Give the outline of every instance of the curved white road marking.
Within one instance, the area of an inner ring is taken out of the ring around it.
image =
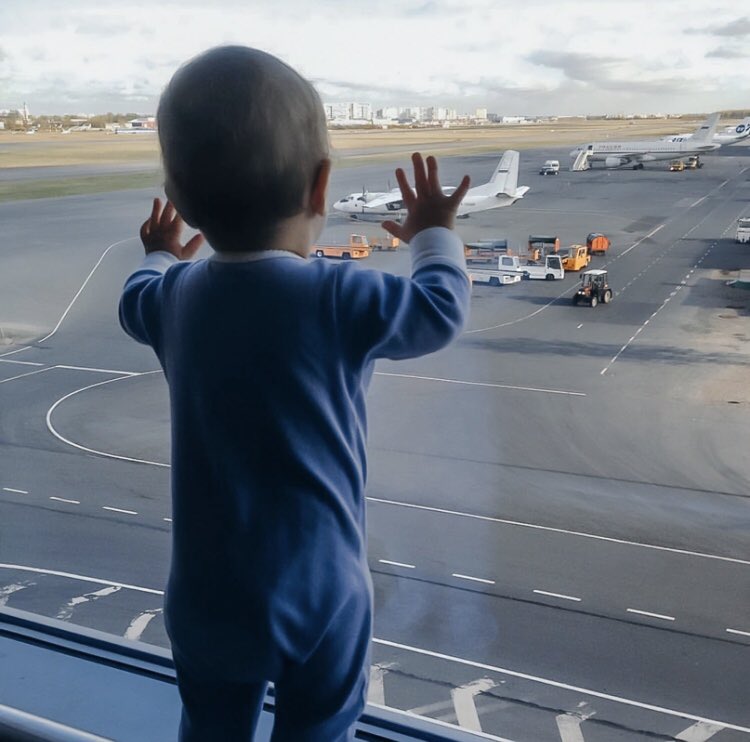
[[[103,261],[106,256],[114,247],[137,239],[133,237],[130,237],[111,244],[104,250],[95,264],[88,274],[59,319],[52,331],[36,342],[34,346],[25,346],[0,355],[1,358],[35,347],[54,336],[60,328],[63,322],[73,307],[75,303],[96,271]]]
[[[52,416],[56,408],[62,403],[68,399],[80,393],[90,389],[123,380],[133,378],[133,374],[129,372],[127,376],[118,376],[114,378],[88,385],[67,394],[56,401],[48,410],[46,416],[46,424],[49,432],[59,440],[65,444],[88,453],[104,457],[135,463],[147,464],[153,466],[165,468],[169,468],[169,464],[131,457],[124,456],[90,448],[76,443],[65,437],[55,429],[52,423]],[[144,372],[137,376],[143,376],[157,373],[161,373],[161,369],[156,371]]]
[[[57,615],[57,619],[62,620],[68,620],[71,618],[76,606],[88,602],[97,600],[100,598],[108,596],[119,591],[122,587],[115,585],[110,585],[99,590],[92,592],[73,598],[61,608]]]

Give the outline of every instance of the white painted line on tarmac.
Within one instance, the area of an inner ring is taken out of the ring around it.
[[[102,506],[102,509],[114,512],[125,514],[134,515],[138,515],[139,512],[126,509],[124,509],[108,506]]]
[[[415,565],[404,563],[383,559],[379,559],[378,561],[383,564],[410,569],[414,569]]]
[[[121,589],[119,586],[110,585],[102,589],[73,598],[61,608],[57,615],[57,619],[62,620],[69,620],[72,616],[75,607],[84,603],[97,600],[100,598],[105,597],[117,592]]]
[[[579,693],[633,707],[693,721],[719,725],[723,728],[746,733],[750,733],[750,727],[746,727],[703,717],[689,713],[614,695],[566,683],[479,662],[378,638],[374,638],[372,642],[388,647],[447,661],[466,666],[535,682],[545,685]]]
[[[730,628],[726,628],[726,632],[733,634],[750,637],[750,632]]]
[[[708,196],[708,193],[691,204],[689,208],[692,208],[698,205],[705,200]]]
[[[46,424],[50,433],[63,443],[79,450],[96,455],[108,458],[135,463],[147,464],[158,467],[169,468],[169,464],[120,455],[94,449],[78,444],[68,439],[58,432],[52,424],[52,415],[55,410],[61,403],[74,396],[90,389],[126,379],[132,378],[132,373],[128,371],[128,375],[120,376],[100,382],[88,385],[69,393],[57,400],[48,410],[46,416]],[[161,373],[160,369],[159,371],[147,372],[140,374],[142,376],[154,373]]]
[[[1,488],[7,492],[19,494],[29,494],[29,492],[25,490],[6,487]]]
[[[626,608],[627,612],[644,616],[663,620],[674,621],[675,619],[674,617],[662,614],[659,614],[631,608]]]
[[[538,309],[526,315],[513,320],[508,321],[487,327],[468,330],[463,333],[465,335],[480,333],[516,324],[531,318],[539,314],[564,296],[577,288],[577,284],[572,285],[574,286],[569,287]]]
[[[33,582],[28,581],[23,583],[15,583],[3,586],[0,590],[0,607],[5,606],[8,602],[11,595],[22,590],[35,585]]]
[[[491,689],[497,684],[489,678],[484,678],[459,687],[450,689],[458,725],[465,729],[481,732],[482,730],[474,699],[476,695]]]
[[[67,370],[75,370],[117,375],[126,376],[140,376],[145,372],[135,372],[129,371],[108,369],[93,367],[88,367],[69,365],[56,365],[55,368]]]
[[[704,742],[724,729],[721,725],[707,723],[701,721],[689,727],[676,735],[675,739],[684,742]]]
[[[0,363],[7,363],[11,364],[31,366],[40,367],[46,364],[39,362],[33,362],[13,360],[7,360],[0,357]]]
[[[386,372],[375,372],[374,376],[379,376],[429,381],[455,384],[482,387],[494,388],[521,391],[536,392],[561,395],[585,397],[586,393],[563,390],[520,386],[494,383],[469,381],[445,378]]]
[[[76,500],[63,498],[54,496],[50,496],[49,499],[55,501],[71,504],[79,505],[80,501]]]
[[[135,239],[130,237],[116,242],[108,246],[103,252],[98,260],[95,264],[66,308],[53,329],[50,333],[38,341],[37,345],[49,339],[57,333],[68,314],[92,277],[110,250],[117,246]]]
[[[403,711],[397,708],[389,707],[376,703],[370,703],[373,707],[385,710],[391,715],[395,714],[404,717],[405,722],[408,723],[408,719],[418,715],[413,711]],[[514,740],[483,732],[473,732],[472,737],[489,740],[493,742],[515,742]],[[430,724],[438,725],[446,729],[449,734],[455,735],[456,731],[456,725],[448,723],[435,717],[428,717]],[[450,708],[450,702],[445,702],[442,707]]]
[[[384,676],[395,663],[383,663],[371,665],[370,670],[368,693],[368,703],[376,703],[381,705],[385,705],[385,699]]]
[[[580,323],[577,327],[577,329],[581,329],[583,327],[583,323]]]
[[[130,584],[72,573],[56,570],[52,570],[24,565],[5,563],[0,563],[0,569],[4,569],[29,572],[51,576],[57,576],[81,581],[110,586],[116,586],[125,589],[157,595],[164,595],[164,591],[134,585]]]
[[[658,226],[645,236],[641,238],[628,248],[617,256],[615,260],[619,259],[623,257],[632,250],[638,246],[644,241],[648,239],[654,235],[659,231],[667,225],[664,223]]]
[[[172,522],[172,518],[165,517],[164,516],[163,521],[170,523]]]
[[[716,560],[750,566],[750,560],[729,557],[640,542],[631,541],[595,534],[517,521],[429,506],[403,502],[368,496],[365,500],[382,504],[395,506],[482,521],[568,535],[624,545],[633,546],[682,555]]]
[[[560,736],[562,742],[585,742],[581,729],[582,718],[568,714],[561,714],[556,717],[556,722]]]
[[[492,585],[496,584],[494,580],[485,579],[458,573],[452,573],[453,577],[470,581]]]
[[[32,346],[23,346],[7,352],[6,353],[0,354],[0,358],[5,358],[8,356],[13,355],[32,348]]]
[[[149,624],[157,614],[162,612],[162,608],[146,611],[133,619],[126,630],[124,637],[127,640],[138,641]]]
[[[0,381],[0,384],[4,384],[15,380],[31,376],[40,374],[54,369],[54,366],[48,366],[50,367],[38,368],[38,369],[4,379]]]
[[[532,591],[537,594],[552,597],[571,601],[580,602],[581,598],[573,596],[535,589]]]

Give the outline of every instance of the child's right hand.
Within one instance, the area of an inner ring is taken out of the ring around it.
[[[204,241],[203,235],[199,233],[191,238],[184,246],[181,241],[181,235],[184,223],[172,204],[168,200],[162,212],[160,198],[154,198],[151,215],[141,226],[140,235],[146,254],[157,251],[165,251],[170,253],[180,260],[189,260],[196,254]]]
[[[403,224],[392,221],[384,221],[381,226],[394,236],[407,243],[419,232],[430,227],[440,227],[453,228],[458,208],[469,188],[470,180],[468,175],[464,176],[458,188],[449,197],[443,194],[438,178],[438,168],[436,159],[432,156],[427,157],[426,166],[420,153],[413,153],[412,158],[416,191],[416,196],[409,185],[404,171],[400,167],[396,171],[396,176],[402,195],[403,203],[407,210],[407,216]]]

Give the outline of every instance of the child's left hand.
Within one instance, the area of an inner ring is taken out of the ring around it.
[[[176,211],[172,203],[168,200],[162,212],[161,202],[160,198],[154,198],[151,216],[141,226],[140,235],[146,254],[158,251],[165,251],[170,253],[180,260],[188,260],[193,257],[204,242],[204,236],[199,233],[192,238],[183,246],[180,239],[184,223],[182,219]]]

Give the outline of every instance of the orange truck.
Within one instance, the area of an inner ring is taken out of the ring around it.
[[[591,254],[599,254],[604,255],[610,247],[610,239],[603,234],[599,233],[590,233],[587,238],[587,242],[586,244],[588,249]]]
[[[344,259],[360,259],[367,258],[373,250],[385,250],[390,251],[398,249],[400,243],[398,239],[394,237],[377,238],[369,240],[365,235],[357,234],[351,234],[347,244],[316,244],[311,251],[318,257],[332,257]]]

